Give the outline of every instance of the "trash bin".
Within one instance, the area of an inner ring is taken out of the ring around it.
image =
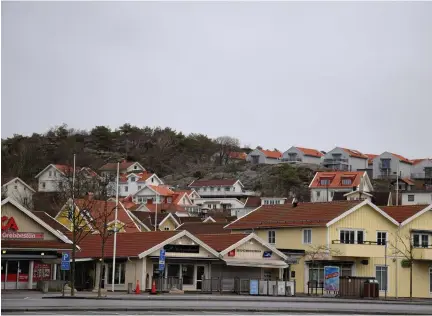
[[[364,282],[363,293],[363,297],[370,298],[378,298],[379,296],[379,285],[378,281],[373,279],[369,279]]]
[[[133,283],[128,283],[128,289],[127,293],[130,294],[134,293],[133,292]]]

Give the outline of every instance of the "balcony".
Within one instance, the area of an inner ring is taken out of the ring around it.
[[[413,256],[414,260],[423,260],[432,261],[432,245],[427,246],[429,247],[415,248],[413,250]]]
[[[365,241],[361,244],[357,244],[353,243],[354,244],[341,243],[340,240],[333,240],[331,248],[340,253],[333,255],[336,257],[351,257],[364,258],[379,257],[383,257],[385,252],[385,247],[382,245],[378,245],[377,242],[369,241]]]
[[[388,173],[384,172],[381,172],[383,173],[377,175],[378,180],[379,179],[390,180],[396,180],[397,176],[396,174],[392,174],[390,169]]]
[[[348,159],[344,158],[335,158],[331,159],[324,159],[324,164],[330,165],[335,164],[348,164]]]
[[[282,161],[285,162],[289,162],[293,163],[298,162],[302,162],[302,159],[301,158],[293,157],[289,157],[287,158],[282,158]]]

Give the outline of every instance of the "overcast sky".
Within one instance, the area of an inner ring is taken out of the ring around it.
[[[16,133],[30,135],[34,132],[46,132],[51,127],[65,123],[77,129],[90,129],[96,125],[105,125],[115,128],[127,122],[139,126],[167,126],[186,133],[195,132],[204,133],[212,137],[227,135],[238,137],[244,145],[285,150],[294,144],[328,151],[337,145],[377,154],[388,150],[412,158],[432,156],[432,3],[408,2],[335,2],[331,3],[293,2],[172,3],[126,2],[2,2],[2,103],[1,130],[3,139]]]

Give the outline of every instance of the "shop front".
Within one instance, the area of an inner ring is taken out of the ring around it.
[[[6,290],[29,289],[35,289],[38,281],[49,280],[55,279],[57,273],[56,268],[62,251],[69,251],[72,247],[71,242],[68,238],[51,227],[30,211],[25,208],[13,199],[8,198],[2,201],[1,208],[2,231],[1,244],[1,289]]]

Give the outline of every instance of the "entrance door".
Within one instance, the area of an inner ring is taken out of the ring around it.
[[[202,285],[204,278],[205,280],[205,266],[197,266],[196,273],[196,289],[198,290],[202,290],[202,289],[203,283]]]

